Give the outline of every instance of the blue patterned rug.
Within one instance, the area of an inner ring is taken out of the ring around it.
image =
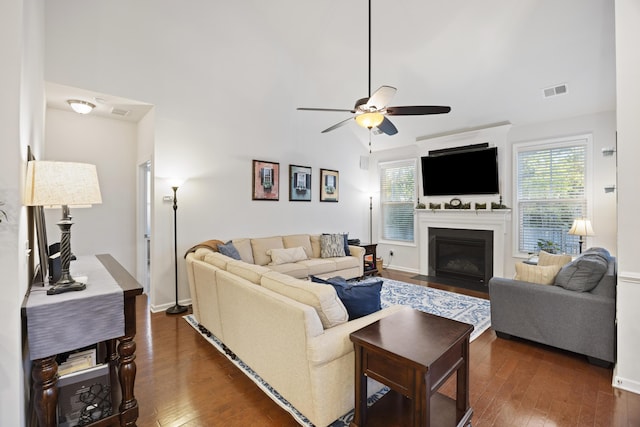
[[[490,301],[483,299],[383,278],[384,283],[381,292],[382,307],[399,304],[407,305],[419,310],[444,317],[474,325],[474,330],[471,335],[471,342],[490,327]],[[313,427],[312,423],[298,411],[275,390],[248,366],[238,359],[232,359],[227,355],[230,361],[238,367],[280,406],[291,414],[297,422],[306,427]],[[204,334],[199,330],[197,320],[191,315],[183,316],[190,325],[225,356],[222,344],[216,337]],[[331,423],[330,427],[348,427],[353,417],[353,410]],[[372,404],[389,390],[385,388],[376,394],[370,397],[368,403]]]

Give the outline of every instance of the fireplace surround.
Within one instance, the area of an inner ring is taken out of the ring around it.
[[[420,275],[435,276],[435,271],[429,269],[429,261],[434,254],[430,253],[436,249],[430,247],[429,229],[447,229],[454,230],[445,239],[454,240],[454,243],[459,243],[459,236],[468,237],[475,242],[468,242],[471,246],[479,244],[475,240],[490,240],[483,249],[493,251],[490,257],[490,265],[484,264],[484,271],[480,280],[480,273],[476,273],[474,279],[457,276],[462,280],[479,283],[483,289],[491,276],[504,276],[505,242],[511,219],[511,209],[478,211],[445,209],[437,210],[417,209],[416,213],[417,217],[417,236],[419,249]],[[476,235],[476,231],[488,232]],[[464,266],[459,268],[474,268]],[[482,266],[476,266],[480,271]]]

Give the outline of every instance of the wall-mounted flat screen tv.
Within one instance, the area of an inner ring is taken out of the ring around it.
[[[423,189],[424,196],[482,195],[499,194],[498,159],[497,147],[488,147],[488,143],[471,146],[451,149],[432,151],[428,155],[421,158]]]

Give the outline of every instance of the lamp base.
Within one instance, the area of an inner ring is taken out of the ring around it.
[[[57,283],[47,290],[47,295],[54,295],[68,292],[73,291],[81,291],[87,288],[84,283],[77,282],[73,282]]]
[[[188,307],[179,305],[179,303],[168,309],[166,311],[167,314],[180,314],[186,312],[188,309]]]

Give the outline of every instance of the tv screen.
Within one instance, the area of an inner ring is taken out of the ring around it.
[[[431,153],[421,159],[422,167],[423,191],[425,196],[473,195],[479,194],[490,195],[499,193],[497,146],[484,148],[455,151],[447,151],[435,154]]]

